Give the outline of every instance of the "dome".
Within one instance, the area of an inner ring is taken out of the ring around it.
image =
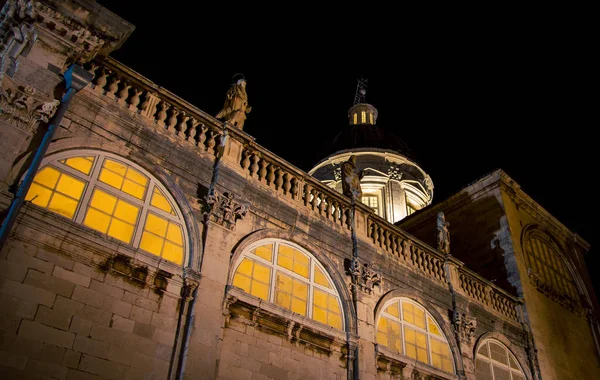
[[[330,154],[340,151],[349,150],[364,150],[368,148],[373,148],[393,151],[413,160],[414,158],[407,145],[398,137],[386,129],[376,125],[368,124],[357,124],[355,125],[350,125],[345,128],[335,137],[331,147]]]

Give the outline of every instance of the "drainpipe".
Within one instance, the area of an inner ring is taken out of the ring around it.
[[[59,106],[54,116],[51,120],[48,128],[39,147],[38,147],[30,166],[24,178],[19,187],[15,197],[12,201],[7,214],[0,230],[0,249],[3,247],[10,233],[11,229],[22,206],[35,174],[37,172],[55,132],[68,108],[75,93],[85,87],[92,80],[93,75],[78,65],[72,64],[64,74],[64,79],[66,83],[67,91],[63,97]]]

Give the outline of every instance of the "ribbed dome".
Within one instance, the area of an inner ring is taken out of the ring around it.
[[[410,159],[414,158],[407,145],[399,138],[392,133],[385,129],[376,125],[366,124],[358,124],[354,125],[350,125],[343,129],[334,139],[330,153],[349,149],[374,148],[395,151]]]

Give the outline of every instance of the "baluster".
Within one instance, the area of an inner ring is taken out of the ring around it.
[[[351,212],[352,214],[351,208],[349,208],[345,211],[346,213],[346,225],[347,229],[351,230],[352,228],[352,221]]]
[[[94,88],[95,88],[96,85],[93,80],[96,79],[97,71],[97,70],[99,67],[100,66],[93,62],[90,63],[90,69],[89,67],[88,72],[92,74],[92,83],[91,87]]]
[[[392,237],[391,235],[390,247],[392,255],[397,256],[397,247],[396,240],[397,238],[394,234]]]
[[[206,144],[205,146],[206,136],[206,132],[208,128],[203,124],[200,124],[200,133],[198,137],[198,144],[197,144],[201,149],[206,150]]]
[[[133,95],[129,100],[129,109],[132,111],[139,111],[138,109],[138,105],[140,102],[140,95],[142,91],[136,88],[133,88]]]
[[[311,210],[313,210],[314,211],[318,204],[318,195],[316,189],[312,188],[311,190],[310,197],[309,195]]]
[[[272,186],[275,178],[275,166],[272,164],[270,164],[268,168],[267,180],[267,184],[270,186]]]
[[[117,102],[120,104],[127,104],[127,100],[129,97],[129,89],[131,88],[131,84],[127,81],[123,81],[123,87],[120,92],[119,90]]]
[[[290,195],[289,192],[291,188],[291,182],[289,173],[285,172],[283,176],[283,188],[284,194],[289,195]]]
[[[266,177],[267,171],[266,166],[267,168],[268,162],[263,158],[262,158],[259,163],[259,165],[260,167],[258,172],[259,180],[266,182]]]
[[[293,177],[291,181],[292,185],[291,190],[291,195],[292,199],[297,200],[298,198],[298,193],[300,185],[300,181],[297,178]]]
[[[196,139],[195,137],[197,133],[197,127],[199,123],[196,119],[192,117],[191,120],[191,126],[189,130],[188,137],[187,135],[186,140],[190,142],[194,145],[196,145]]]
[[[277,168],[276,170],[275,189],[277,190],[281,189],[281,187],[283,183],[283,170],[282,172],[281,168]]]
[[[339,222],[341,226],[344,226],[345,220],[346,211],[345,208],[342,203],[338,203],[338,207],[340,208],[339,218]]]
[[[179,138],[184,139],[186,138],[186,132],[188,127],[187,122],[188,121],[190,117],[184,112],[182,112],[179,124],[176,127],[176,133]]]
[[[104,87],[107,83],[107,78],[109,74],[108,70],[106,68],[102,67],[100,70],[101,75],[97,78],[96,83],[94,89],[99,92],[104,93]]]
[[[332,209],[331,198],[327,196],[325,196],[326,205],[325,206],[325,217],[328,219],[330,219],[332,215]]]
[[[216,141],[215,139],[217,134],[216,131],[212,130],[211,131],[210,136],[206,144],[206,149],[208,153],[214,154],[214,146],[216,145]]]
[[[384,227],[379,226],[378,234],[377,245],[378,247],[383,248],[383,242],[384,238],[383,236],[385,232],[383,228]]]
[[[250,157],[251,153],[249,150],[245,150],[243,153],[244,159],[243,157],[242,163],[241,165],[243,170],[245,171],[249,168],[250,162]]]
[[[174,134],[176,131],[175,132],[175,127],[177,123],[177,118],[180,113],[180,111],[172,106],[170,116],[167,121],[167,123],[166,130],[169,132]]]
[[[339,218],[339,203],[336,201],[332,201],[332,219],[334,223],[337,223]]]
[[[117,75],[112,75],[110,85],[109,83],[108,89],[106,95],[107,96],[112,99],[115,99],[117,90],[118,90],[118,84],[119,84],[121,80],[119,79]]]
[[[251,176],[258,176],[258,162],[260,158],[260,156],[258,153],[254,153],[251,158],[251,162],[250,171]]]
[[[318,211],[319,215],[321,215],[323,214],[324,204],[325,203],[323,194],[320,192],[318,192],[319,203],[318,204]]]
[[[303,194],[304,196],[304,205],[308,207],[310,204],[311,198],[312,186],[308,183],[307,182],[304,186]]]
[[[170,105],[164,101],[161,101],[159,105],[160,110],[159,111],[157,115],[156,121],[157,123],[160,127],[164,127],[165,125],[164,121],[165,121],[167,114],[168,109],[169,111]]]

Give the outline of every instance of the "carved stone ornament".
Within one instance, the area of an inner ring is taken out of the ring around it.
[[[388,169],[388,175],[390,179],[401,180],[402,178],[403,173],[400,170],[399,165],[391,164]]]
[[[237,221],[237,220],[245,218],[249,208],[248,204],[243,204],[234,200],[234,194],[227,192],[221,194],[215,190],[213,195],[209,195],[203,198],[204,207],[203,214],[211,219],[210,220],[231,230],[233,230]]]
[[[382,278],[380,273],[374,269],[372,265],[368,263],[361,264],[357,258],[353,258],[350,263],[348,273],[352,278],[352,286],[356,287],[360,290],[366,293],[370,294],[374,291],[374,286],[380,286]]]
[[[457,312],[455,311],[453,314],[453,325],[456,332],[457,332],[460,339],[467,342],[470,342],[474,335],[476,329],[477,323],[476,318],[466,316],[466,314]]]
[[[60,102],[57,100],[35,94],[35,90],[33,87],[20,85],[7,75],[3,75],[1,79],[0,108],[0,119],[15,127],[27,132],[32,132],[35,125],[38,121],[48,122],[50,118],[54,115]]]
[[[64,15],[48,6],[38,1],[28,0],[9,0],[5,7],[5,15],[3,20],[4,28],[11,27],[24,23],[34,24],[40,26],[44,29],[59,31],[62,41],[74,49],[77,56],[76,62],[81,63],[89,61],[104,47],[106,41],[98,36],[95,32],[84,27],[78,22]],[[10,45],[10,41],[2,41],[0,44],[5,47]],[[0,51],[4,49],[0,45]]]

